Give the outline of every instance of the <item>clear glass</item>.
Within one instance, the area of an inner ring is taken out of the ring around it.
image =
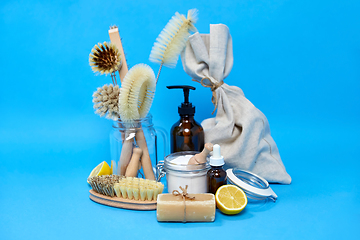
[[[136,120],[132,123],[126,123],[120,120],[114,121],[110,135],[110,150],[112,162],[115,166],[114,167],[113,173],[117,175],[121,175],[129,177],[139,177],[154,180],[158,179],[158,172],[156,171],[156,167],[159,161],[159,158],[164,159],[166,155],[168,142],[166,138],[166,133],[164,129],[154,127],[152,121],[152,115],[150,114],[145,118]],[[158,132],[162,139],[164,152],[162,156],[159,156],[158,147]]]
[[[236,177],[247,184],[253,187],[260,189],[266,190],[270,187],[268,182],[260,177],[251,172],[239,169],[233,169],[233,172]],[[246,194],[248,198],[252,200],[253,201],[260,201],[265,200],[268,198],[272,200],[272,201],[276,201],[276,197],[272,196],[268,196],[260,195],[246,189],[242,188]],[[228,179],[227,179],[230,184],[237,185],[237,184],[233,182],[229,177]]]
[[[180,186],[184,188],[188,184],[188,193],[208,193],[207,171],[211,168],[208,161],[204,163],[200,164],[191,165],[183,164],[176,163],[176,159],[180,157],[186,157],[189,159],[194,155],[200,152],[195,151],[185,151],[183,152],[179,152],[173,153],[165,157],[164,162],[159,162],[158,167],[161,178],[166,174],[166,179],[168,192],[170,193],[174,190],[179,190]]]

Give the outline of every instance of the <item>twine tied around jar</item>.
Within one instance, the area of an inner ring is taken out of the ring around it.
[[[215,89],[216,90],[219,87],[224,83],[223,81],[217,82],[219,83],[214,83],[207,77],[203,77],[200,81],[195,79],[193,79],[191,80],[199,83],[204,87],[210,88],[212,92],[212,98],[211,100],[215,107],[212,113],[213,115],[217,109],[218,101]],[[208,80],[208,83],[205,83],[204,81],[205,79]]]
[[[196,198],[194,197],[189,197],[187,191],[188,185],[186,185],[185,188],[182,188],[180,185],[179,187],[182,191],[182,193],[181,193],[177,190],[173,190],[172,193],[174,196],[181,196],[183,198],[184,206],[184,217],[183,221],[185,224],[186,220],[186,199],[190,200],[194,200]]]

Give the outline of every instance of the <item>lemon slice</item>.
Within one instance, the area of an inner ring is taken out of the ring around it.
[[[89,178],[94,176],[107,175],[111,175],[112,173],[112,171],[110,167],[106,161],[101,162],[98,166],[97,166],[93,169],[89,176]]]
[[[240,213],[245,207],[247,204],[247,198],[243,190],[238,187],[234,185],[222,185],[216,192],[215,197],[217,206],[219,210],[225,214],[232,215]]]

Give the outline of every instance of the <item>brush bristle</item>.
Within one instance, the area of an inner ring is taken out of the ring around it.
[[[122,178],[121,176],[113,175],[104,175],[100,176],[96,176],[88,178],[88,182],[95,191],[101,194],[109,196],[114,197],[116,193],[116,189],[114,188],[114,184],[120,181]]]
[[[93,72],[96,72],[102,74],[110,74],[120,69],[122,64],[121,59],[120,53],[116,46],[110,43],[104,42],[103,44],[99,43],[95,45],[91,52],[89,56],[89,63],[92,68]]]
[[[143,179],[128,177],[122,177],[114,175],[107,175],[105,176],[100,176],[89,178],[88,180],[90,184],[95,191],[104,195],[112,197],[116,197],[128,199],[139,200],[146,201],[144,200],[152,201],[157,200],[157,195],[162,193],[164,186],[162,183],[152,180],[144,181]]]
[[[198,11],[195,9],[188,10],[187,19],[184,15],[177,12],[175,14],[170,20],[160,34],[156,40],[153,47],[149,58],[151,62],[159,63],[164,65],[168,67],[175,67],[177,63],[179,56],[181,52],[184,48],[191,31],[196,31],[195,24],[197,20],[197,15]]]
[[[150,109],[154,96],[156,87],[155,76],[154,72],[148,65],[144,64],[137,64],[129,70],[129,71],[125,76],[120,90],[119,101],[119,113],[122,121],[126,122],[130,122],[137,119],[146,117]]]
[[[114,86],[112,84],[108,85],[105,84],[102,88],[99,87],[95,93],[94,92],[93,97],[94,109],[96,109],[95,113],[100,115],[102,117],[106,115],[106,118],[116,120],[119,118],[118,109],[118,100],[119,98],[120,90],[118,85]]]

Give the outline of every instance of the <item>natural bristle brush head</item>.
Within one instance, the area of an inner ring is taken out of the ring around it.
[[[154,96],[156,88],[155,76],[153,71],[148,65],[144,64],[137,64],[129,70],[122,82],[122,86],[120,90],[119,101],[119,114],[122,121],[127,122],[131,122],[137,119],[146,117],[150,109]]]
[[[123,177],[115,175],[105,175],[101,176],[89,177],[88,181],[93,190],[101,194],[112,197],[118,197],[133,200],[137,200],[146,201],[144,200],[152,201],[156,201],[157,195],[162,193],[164,186],[162,183],[151,180],[146,180],[138,178],[128,177]]]
[[[162,193],[164,186],[162,183],[151,180],[147,180],[136,178],[127,177],[119,180],[119,182],[114,184],[114,189],[117,197],[129,199],[145,201],[145,200],[152,201],[157,200],[157,195]]]
[[[114,197],[116,193],[115,194],[114,184],[118,182],[122,179],[122,177],[117,175],[100,175],[102,176],[98,176],[90,177],[88,178],[88,182],[91,186],[93,190],[99,193],[107,196]]]
[[[93,97],[94,109],[96,109],[95,113],[100,115],[100,117],[102,117],[106,115],[106,118],[114,120],[116,120],[119,118],[118,109],[118,102],[119,98],[120,90],[118,85],[113,86],[112,84],[106,85],[106,84],[101,88],[99,87],[95,93],[94,91]]]
[[[121,56],[119,51],[115,45],[110,43],[105,42],[103,43],[99,43],[95,45],[91,52],[89,56],[89,60],[90,66],[91,66],[93,71],[102,74],[110,74],[120,69],[121,67]]]
[[[198,12],[197,9],[192,9],[188,11],[187,17],[177,12],[175,14],[170,20],[160,34],[156,40],[153,47],[149,58],[151,62],[159,63],[164,65],[168,67],[175,67],[181,52],[184,48],[187,40],[190,35],[190,32],[194,32],[197,31],[194,25],[197,20],[197,16]]]

